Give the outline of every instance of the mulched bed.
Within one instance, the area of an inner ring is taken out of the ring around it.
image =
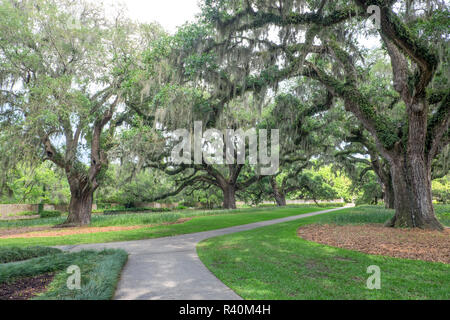
[[[390,256],[394,257],[428,261],[439,262],[450,264],[450,229],[446,228],[443,232],[435,231],[427,231],[419,229],[401,229],[387,228],[382,225],[375,224],[359,225],[343,225],[345,226],[312,224],[298,228],[298,236],[304,239],[326,245],[358,251],[370,254]]]
[[[41,293],[46,291],[48,286],[52,281],[55,275],[51,273],[47,273],[33,277],[25,278],[20,279],[10,283],[6,283],[0,284],[0,300],[27,300]]]

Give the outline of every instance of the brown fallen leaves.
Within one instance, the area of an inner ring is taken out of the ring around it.
[[[302,227],[298,229],[298,234],[301,238],[323,244],[362,252],[370,254],[429,261],[446,263],[450,264],[450,229],[446,228],[443,232],[435,231],[429,231],[418,229],[401,229],[387,228],[382,225],[375,224],[359,225],[346,225],[342,226],[332,225],[323,225],[313,224]]]

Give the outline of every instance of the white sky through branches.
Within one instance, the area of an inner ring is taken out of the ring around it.
[[[103,0],[105,6],[109,6],[112,4],[116,6],[122,3],[127,7],[128,11],[127,15],[132,19],[141,22],[158,22],[167,31],[173,34],[176,30],[177,27],[183,25],[185,22],[194,20],[196,14],[200,13],[200,9],[198,4],[198,0],[117,0]]]
[[[107,9],[112,6],[116,9],[108,9],[112,12],[116,11],[118,6],[122,5],[126,7],[126,12],[124,12],[127,16],[136,21],[144,23],[158,22],[164,29],[173,35],[178,27],[189,21],[194,21],[196,14],[200,14],[199,0],[104,0],[102,1]],[[379,40],[373,37],[370,37],[366,39],[363,38],[359,39],[361,44],[368,48],[375,48],[380,46]],[[97,2],[96,0],[89,0]]]

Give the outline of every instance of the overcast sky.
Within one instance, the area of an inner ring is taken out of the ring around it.
[[[156,21],[162,25],[167,32],[174,33],[177,27],[188,21],[192,21],[196,14],[200,12],[198,4],[198,0],[120,0],[104,0],[105,5],[113,3],[117,4],[118,3],[123,2],[128,9],[128,16],[135,20],[142,22],[152,22]]]
[[[196,14],[200,13],[199,2],[201,0],[102,0],[106,7],[121,3],[127,7],[129,17],[140,22],[158,22],[167,31],[173,34],[176,30],[177,27],[182,25],[186,22],[194,20]],[[363,45],[369,48],[379,47],[380,44],[378,39],[372,37],[368,39],[360,39]]]

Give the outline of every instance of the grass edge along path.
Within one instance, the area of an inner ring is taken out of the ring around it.
[[[0,247],[5,246],[15,246],[19,247],[30,246],[45,246],[72,245],[128,241],[140,240],[185,234],[214,230],[257,222],[270,220],[309,213],[332,208],[327,208],[312,206],[308,207],[283,208],[272,210],[252,210],[247,212],[243,209],[233,213],[194,217],[193,219],[182,224],[164,225],[156,225],[152,227],[122,231],[94,233],[88,234],[79,234],[55,237],[37,238],[26,238],[0,239]]]
[[[450,266],[443,263],[419,261],[366,254],[345,249],[336,248],[307,241],[297,237],[297,230],[300,226],[313,223],[329,223],[335,220],[343,221],[342,215],[349,214],[356,209],[347,209],[342,211],[322,215],[208,239],[198,243],[197,252],[201,260],[214,275],[244,299],[256,300],[277,299],[295,300],[308,299],[450,299],[450,284],[448,277]],[[367,268],[373,264],[381,268],[381,290],[370,290],[365,286],[368,278]]]

